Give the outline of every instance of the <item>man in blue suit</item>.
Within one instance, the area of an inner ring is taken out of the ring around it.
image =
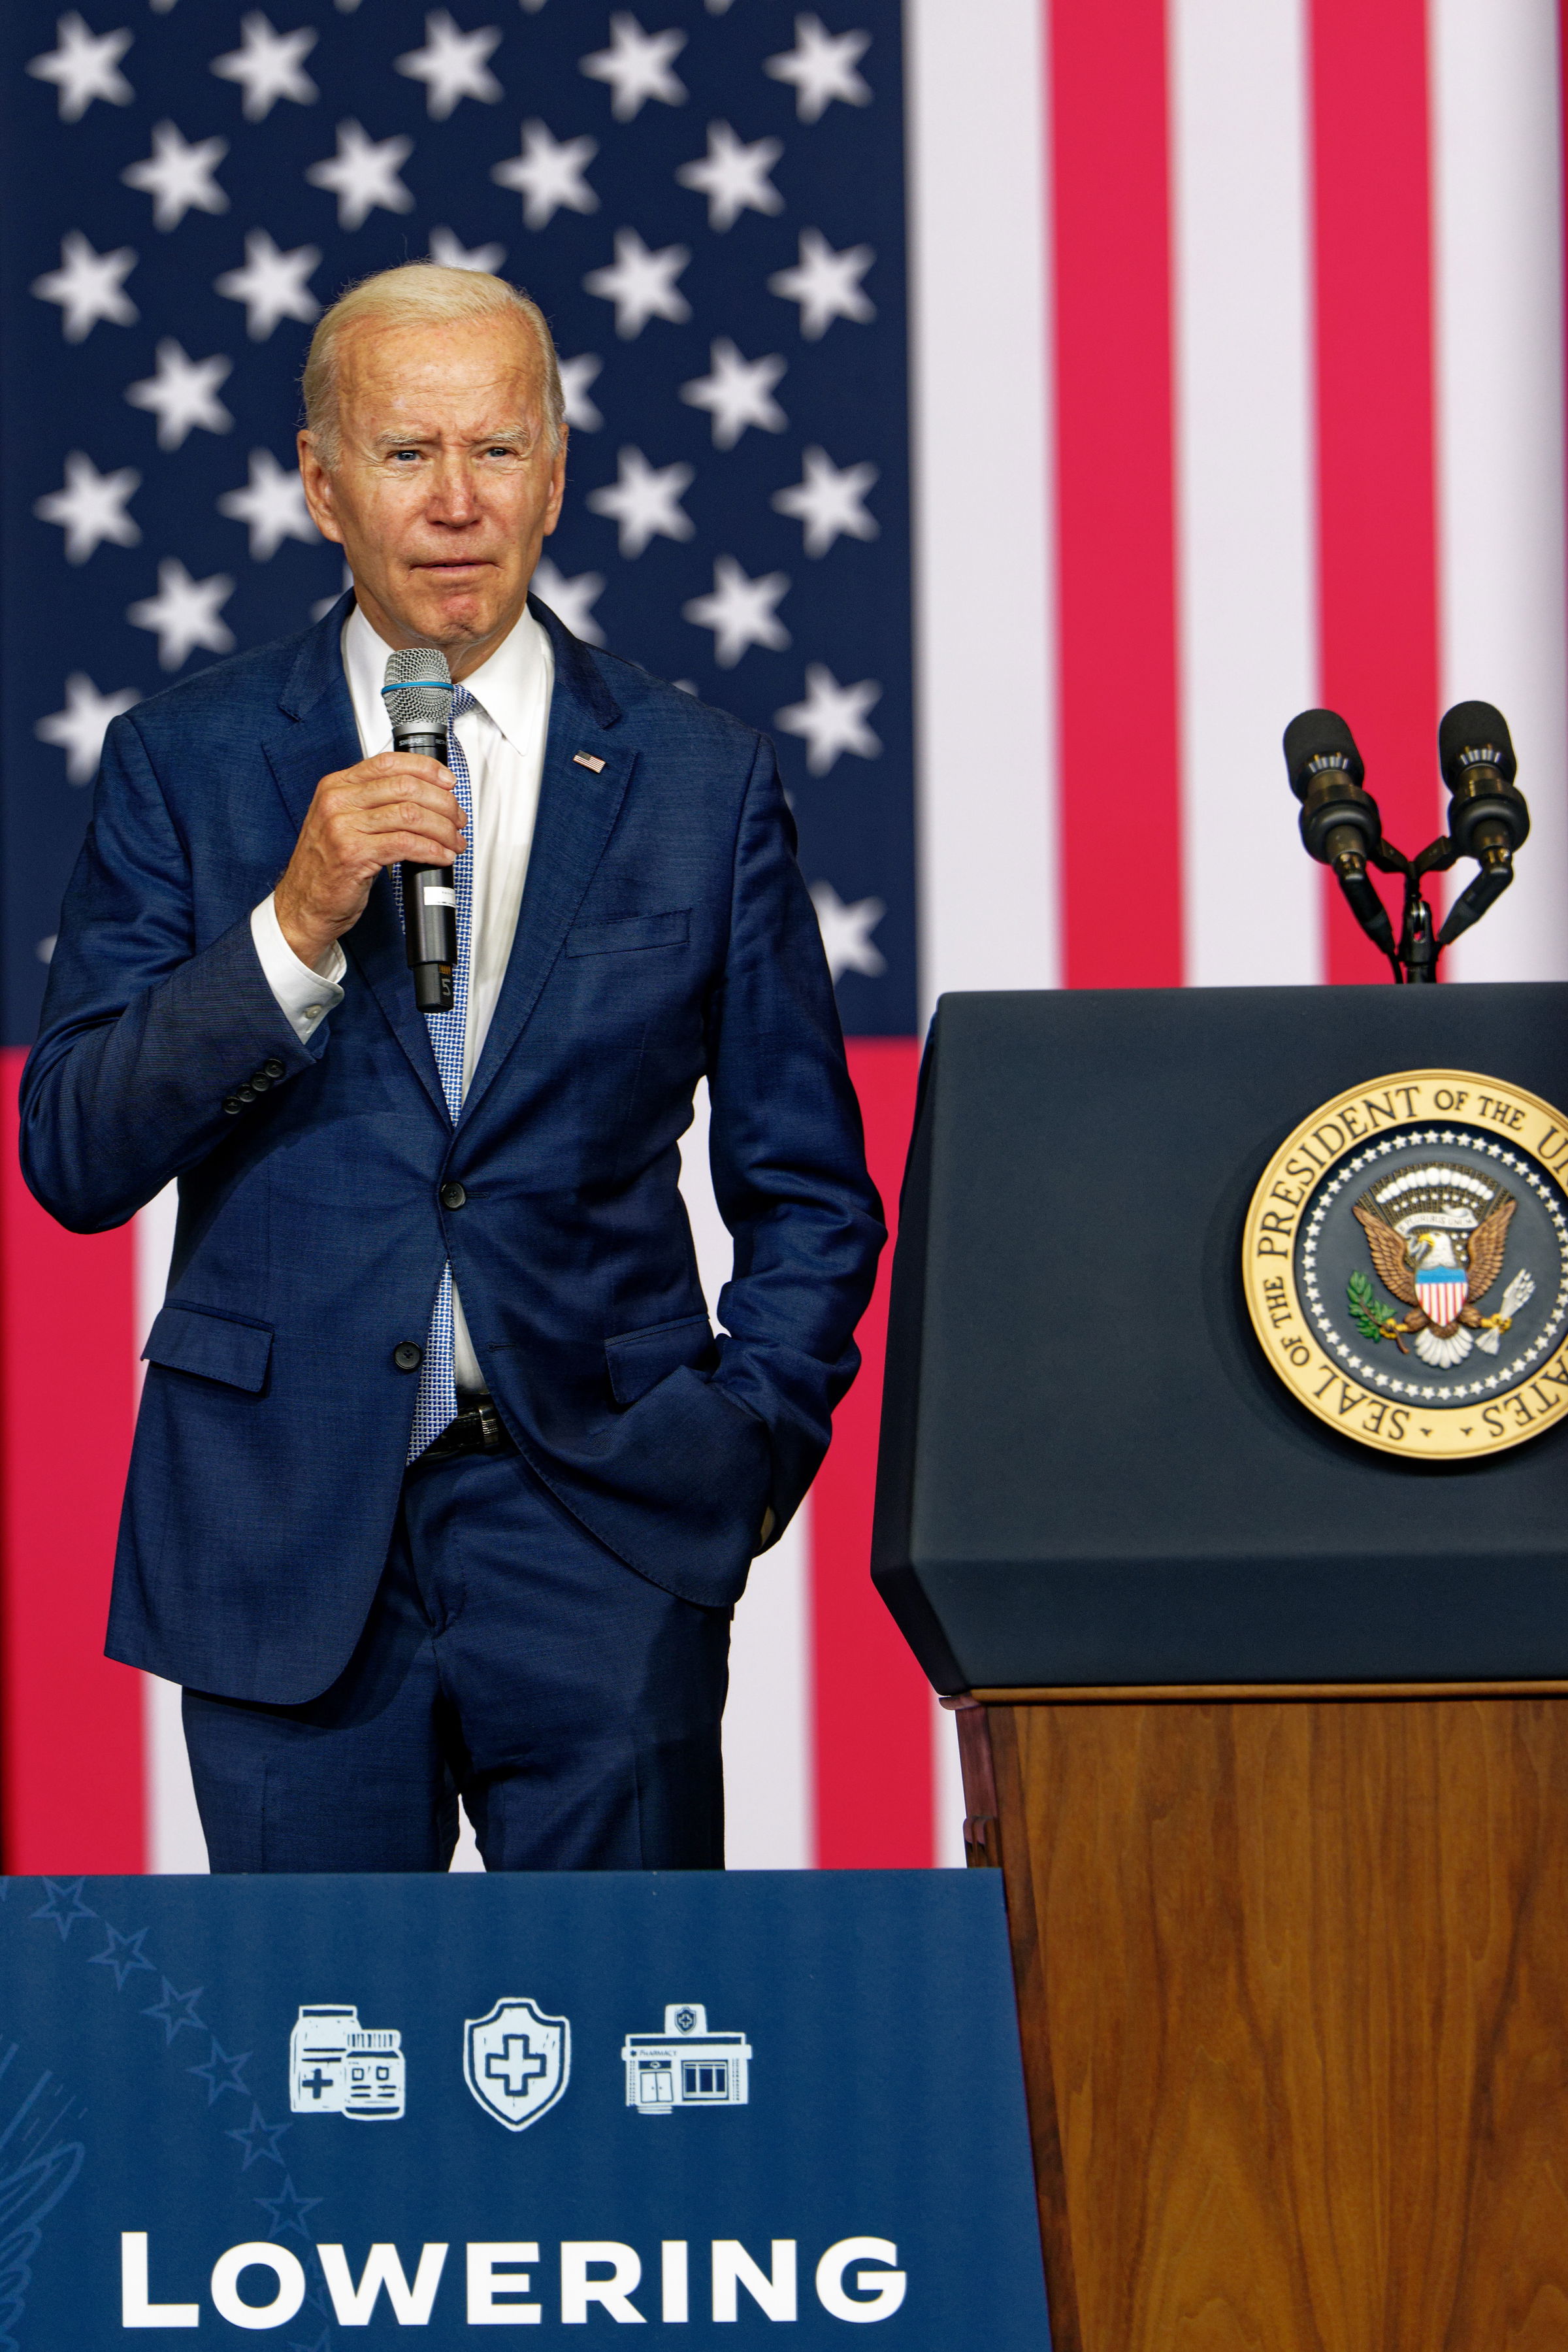
[[[116,1564],[109,1654],[183,1684],[187,1744],[213,1866],[220,1870],[434,1869],[450,1861],[461,1796],[489,1868],[711,1867],[723,1864],[719,1742],[730,1615],[753,1557],[788,1524],[823,1455],[883,1237],[821,944],[767,740],[569,634],[527,588],[564,490],[564,410],[550,337],[535,307],[497,279],[413,264],[354,289],[319,323],[308,365],[300,467],[314,519],[345,550],[355,587],[313,631],[208,669],[114,722],[22,1093],[24,1169],[39,1200],[74,1231],[117,1226],[176,1177],[181,1203],[168,1297],[153,1327]],[[402,862],[451,867],[460,936],[452,1013],[416,1012],[393,885]],[[390,649],[439,646],[457,683],[445,763],[394,752],[380,693]],[[680,1139],[706,1076],[715,1191],[736,1249],[714,1339],[677,1185]]]

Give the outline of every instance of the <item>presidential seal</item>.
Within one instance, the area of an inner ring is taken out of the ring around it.
[[[1568,1412],[1568,1118],[1526,1091],[1470,1072],[1420,1070],[1379,1078],[1347,1091],[1312,1114],[1279,1147],[1249,1205],[1244,1238],[1244,1283],[1251,1320],[1270,1364],[1305,1406],[1358,1443],[1409,1457],[1457,1459],[1496,1453],[1542,1433]]]

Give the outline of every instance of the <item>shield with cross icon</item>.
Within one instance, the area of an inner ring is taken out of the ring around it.
[[[500,1999],[485,2017],[465,2021],[464,2078],[481,2106],[511,2131],[519,2131],[539,2119],[564,2094],[570,2076],[570,2050],[569,2020],[544,2014],[530,1998]]]

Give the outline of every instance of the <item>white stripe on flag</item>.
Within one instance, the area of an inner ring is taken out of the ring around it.
[[[1178,543],[1178,622],[1181,659],[1186,979],[1196,985],[1314,983],[1322,976],[1318,875],[1301,846],[1281,753],[1281,735],[1291,716],[1318,700],[1305,35],[1301,0],[1172,0],[1169,19]]]
[[[905,12],[915,551],[922,1008],[948,988],[1030,988],[1056,983],[1058,926],[1054,797],[1057,758],[1048,547],[1051,526],[1044,78],[1039,0],[910,0]]]
[[[1452,952],[1449,977],[1492,982],[1568,978],[1568,716],[1564,685],[1564,534],[1561,89],[1555,0],[1430,0],[1443,701],[1480,698],[1498,705],[1510,722],[1533,823],[1510,896]]]

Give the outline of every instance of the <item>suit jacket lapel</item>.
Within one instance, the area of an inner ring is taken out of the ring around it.
[[[552,638],[555,673],[537,818],[516,934],[495,1014],[463,1106],[464,1118],[472,1113],[527,1025],[614,827],[636,756],[634,748],[618,746],[609,733],[622,716],[587,650],[537,599],[529,606]],[[597,771],[576,763],[580,751],[603,764]]]
[[[280,699],[280,718],[264,738],[263,747],[297,835],[322,775],[354,764],[362,754],[340,653],[340,632],[350,604],[350,591],[304,639],[295,668]],[[365,912],[341,942],[371,992],[443,1120],[449,1117],[424,1019],[414,1005],[391,877],[384,870],[375,880]]]

